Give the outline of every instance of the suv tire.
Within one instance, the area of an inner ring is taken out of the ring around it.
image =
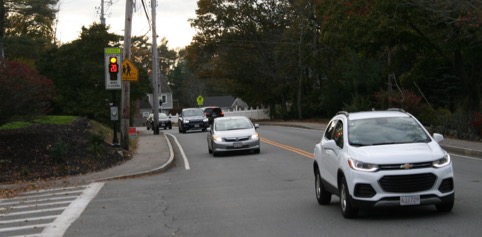
[[[351,203],[351,198],[348,189],[347,183],[344,177],[342,177],[340,181],[340,188],[339,186],[340,194],[340,205],[342,213],[343,216],[348,219],[355,218],[358,216],[358,209],[353,207]]]
[[[319,204],[322,205],[326,205],[330,203],[331,201],[332,194],[327,191],[324,187],[319,171],[316,171],[315,176],[315,188],[316,198]]]

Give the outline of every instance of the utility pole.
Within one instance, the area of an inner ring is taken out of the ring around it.
[[[157,43],[156,20],[156,0],[151,0],[152,18],[152,81],[153,93],[152,102],[154,118],[154,122],[153,131],[155,135],[159,135],[159,126],[158,122],[159,118],[159,107],[158,84],[158,58]]]
[[[129,134],[128,132],[130,120],[130,82],[127,80],[122,80],[122,101],[121,124],[121,145],[124,150],[129,150]],[[123,60],[128,59],[130,60],[131,56],[131,36],[132,26],[133,4],[133,0],[126,0],[125,29],[124,41]]]
[[[104,10],[104,0],[101,0],[101,9],[100,20],[102,25],[105,25],[105,21]]]

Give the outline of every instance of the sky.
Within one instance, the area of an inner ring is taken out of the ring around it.
[[[168,41],[167,45],[169,49],[175,49],[182,48],[189,45],[195,33],[195,29],[190,26],[188,19],[195,18],[195,11],[197,8],[197,0],[157,0],[156,17],[157,32],[159,45],[161,39],[165,37]],[[62,43],[67,43],[79,39],[82,26],[89,28],[94,22],[100,24],[101,0],[60,0],[57,7],[59,11],[57,17],[58,20],[56,33],[57,39]],[[126,0],[104,0],[104,7],[105,21],[106,25],[110,27],[109,32],[124,36],[125,20],[125,14]],[[142,6],[141,0],[134,0],[135,7],[133,12],[132,31],[132,36],[140,36],[147,35],[150,39],[152,35],[145,12]],[[149,19],[152,19],[151,0],[144,0]]]

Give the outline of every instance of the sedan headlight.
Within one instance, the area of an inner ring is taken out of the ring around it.
[[[352,159],[348,159],[348,163],[350,167],[351,168],[358,171],[370,172],[374,172],[378,170],[378,165],[367,163],[362,162],[357,160]]]
[[[251,135],[251,139],[253,140],[257,140],[259,137],[258,133],[254,133],[256,134]]]
[[[451,163],[451,159],[449,154],[447,153],[445,153],[444,157],[433,162],[433,166],[436,168],[440,168],[448,165]]]
[[[212,137],[213,141],[220,142],[222,142],[222,137],[214,135],[212,135]]]

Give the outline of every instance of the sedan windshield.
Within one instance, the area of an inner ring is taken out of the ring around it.
[[[412,143],[429,142],[430,140],[429,136],[415,120],[410,117],[390,117],[386,118],[374,118],[355,120],[349,121],[348,128],[348,137],[350,145],[357,146],[384,145],[391,144]]]
[[[191,110],[187,110],[183,111],[183,115],[184,117],[188,117],[203,116],[204,114],[202,110],[201,109],[197,110],[199,109],[195,109]]]
[[[234,130],[243,129],[247,129],[252,128],[252,125],[250,121],[246,119],[241,118],[233,119],[229,118],[231,119],[216,120],[215,126],[215,130],[220,131]]]

